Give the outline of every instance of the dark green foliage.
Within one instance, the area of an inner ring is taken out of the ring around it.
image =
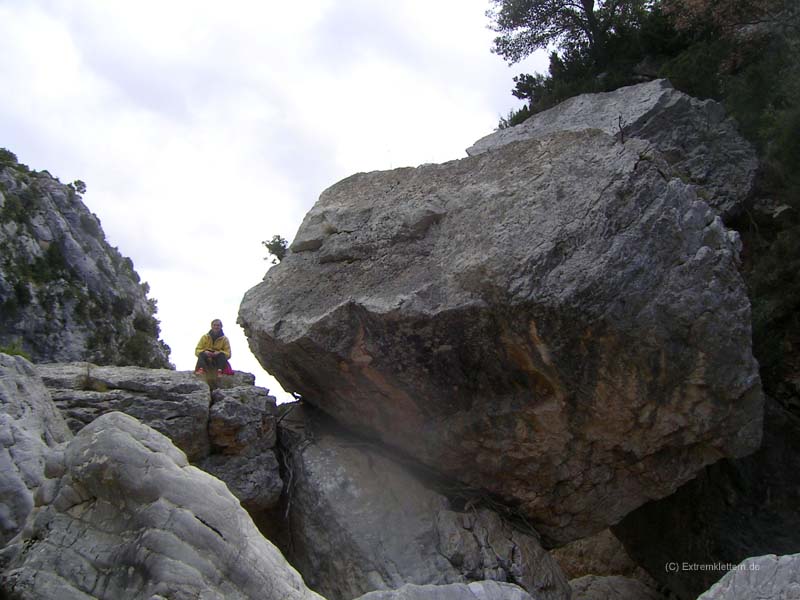
[[[629,31],[638,30],[640,21],[647,14],[646,7],[649,3],[645,0],[598,0],[591,2],[567,2],[563,0],[490,0],[494,8],[486,13],[492,21],[492,29],[500,35],[494,39],[493,51],[512,63],[519,61],[538,49],[554,46],[567,53],[578,47],[586,51],[596,68],[603,68],[609,60],[609,42],[615,36],[626,36]]]
[[[515,87],[512,93],[518,98],[527,100],[530,114],[535,114],[548,109],[571,97],[581,94],[609,91],[658,76],[668,76],[663,72],[662,65],[674,59],[690,46],[690,36],[675,30],[670,20],[655,6],[645,11],[645,5],[636,4],[635,19],[631,18],[608,31],[604,43],[606,60],[599,64],[587,43],[576,42],[562,45],[559,52],[551,52],[548,75],[536,74],[521,74],[514,78]],[[680,64],[673,68],[677,73]]]
[[[43,256],[37,257],[27,270],[27,273],[34,282],[38,284],[45,284],[61,278],[66,278],[70,277],[70,270],[64,259],[61,249],[58,243],[54,241],[50,243],[45,251]]]
[[[158,320],[151,315],[137,314],[133,322],[133,326],[136,331],[141,332],[156,337],[158,336],[160,332]]]
[[[17,155],[5,148],[0,148],[0,167],[10,167],[18,171],[29,174],[30,170],[26,165],[19,163]]]
[[[5,202],[0,213],[0,218],[2,221],[15,222],[19,224],[23,224],[27,222],[28,216],[23,201],[15,194],[8,192],[4,193]]]
[[[121,297],[115,297],[111,302],[111,314],[116,319],[120,319],[128,316],[133,313],[134,305],[132,299]]]
[[[0,213],[0,221],[12,221],[24,226],[29,223],[31,214],[38,208],[38,200],[37,195],[38,191],[33,184],[15,192],[4,191],[5,202]]]
[[[98,219],[93,215],[81,214],[80,221],[82,228],[93,237],[99,240],[104,240],[104,235]]]
[[[272,264],[276,264],[282,260],[286,256],[288,249],[288,241],[279,235],[275,235],[268,241],[263,241],[262,243],[266,248],[268,252],[272,257]],[[269,259],[268,255],[265,260]]]
[[[144,332],[139,331],[135,331],[133,335],[127,340],[122,349],[122,355],[125,363],[129,364],[149,367],[154,366],[164,366],[162,365],[153,365],[153,351],[152,346],[154,342],[153,338]]]
[[[23,282],[19,281],[14,284],[14,297],[16,301],[16,306],[23,308],[29,305],[32,299],[32,296],[28,286],[28,285]]]
[[[17,156],[12,152],[5,148],[0,148],[0,165],[7,166],[5,165],[11,166],[16,165],[18,162]]]
[[[498,127],[498,129],[503,129],[517,125],[523,122],[530,117],[532,113],[527,105],[526,105],[517,110],[511,110],[505,118],[501,117]]]
[[[24,350],[21,340],[15,339],[9,344],[4,346],[0,346],[0,352],[9,355],[16,355],[21,356],[27,360],[31,360],[30,354]]]
[[[77,300],[74,306],[74,314],[78,322],[85,324],[89,322],[89,299],[82,291],[77,296]]]
[[[669,79],[676,88],[698,98],[720,98],[722,87],[722,82],[718,67],[729,52],[729,44],[722,40],[702,40],[689,47],[665,63],[659,74]]]
[[[159,358],[156,349],[160,349],[163,354],[168,357],[171,352],[170,347],[162,341],[157,339],[160,331],[157,320],[153,319],[148,326],[155,329],[155,335],[149,331],[136,330],[123,345],[121,355],[121,363],[154,368],[165,368],[174,369],[174,365]]]

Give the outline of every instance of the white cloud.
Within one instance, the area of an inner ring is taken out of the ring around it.
[[[193,347],[213,317],[221,318],[234,345],[234,367],[257,372],[259,384],[278,389],[259,368],[235,322],[240,298],[269,268],[261,242],[278,233],[291,240],[304,215],[323,189],[354,172],[443,161],[464,156],[463,149],[495,126],[499,117],[520,104],[510,96],[512,74],[547,67],[543,57],[511,69],[489,51],[492,35],[484,15],[489,0],[410,0],[386,5],[367,0],[307,0],[302,3],[233,1],[144,0],[134,3],[58,0],[0,1],[0,75],[5,89],[0,101],[0,146],[8,147],[33,168],[46,169],[66,182],[82,178],[89,187],[83,201],[99,216],[111,244],[130,256],[158,302],[163,338],[173,349],[172,359],[180,369],[193,368]]]

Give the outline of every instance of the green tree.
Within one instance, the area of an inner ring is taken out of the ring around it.
[[[608,61],[607,45],[610,34],[636,26],[650,4],[650,0],[491,0],[493,7],[486,14],[492,21],[491,29],[500,34],[494,41],[493,51],[512,63],[518,62],[538,49],[543,49],[554,45],[561,50],[573,52],[585,48],[598,68],[602,68]]]
[[[262,243],[266,248],[270,256],[265,257],[265,261],[272,255],[272,264],[276,264],[282,260],[286,256],[288,249],[288,241],[279,235],[275,235],[268,241],[263,241]]]

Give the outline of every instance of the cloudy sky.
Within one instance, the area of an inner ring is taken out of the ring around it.
[[[494,129],[500,117],[522,104],[510,94],[514,74],[546,70],[546,57],[540,54],[512,68],[490,52],[492,36],[485,13],[490,0],[403,0],[387,3],[370,0],[306,0],[302,2],[173,0],[0,0],[0,144],[33,169],[48,171],[65,183],[79,178],[88,184],[84,202],[100,219],[109,242],[130,258],[158,303],[163,338],[178,369],[193,369],[195,344],[214,316],[222,319],[233,346],[232,367],[256,373],[257,382],[284,400],[287,396],[259,366],[235,320],[244,291],[259,282],[270,265],[261,242],[279,234],[291,241],[302,219],[324,189],[350,174],[462,158],[466,147]]]

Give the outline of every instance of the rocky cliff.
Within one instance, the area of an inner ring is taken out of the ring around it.
[[[98,218],[88,210],[74,186],[62,184],[48,173],[31,171],[8,150],[0,150],[0,347],[16,347],[38,362],[87,360],[99,364],[126,364],[153,367],[169,367],[169,348],[160,340],[155,301],[147,298],[148,286],[140,281],[131,261],[107,243]]]

